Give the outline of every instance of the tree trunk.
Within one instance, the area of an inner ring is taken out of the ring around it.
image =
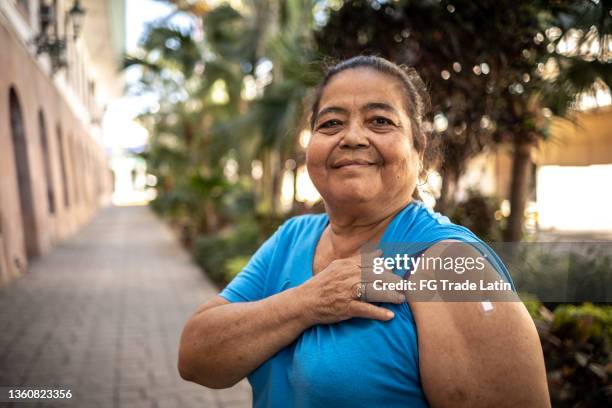
[[[440,196],[436,202],[435,209],[436,211],[444,214],[448,209],[455,191],[456,183],[458,178],[454,171],[449,168],[444,168],[442,172],[442,183],[441,187]]]
[[[508,221],[507,227],[504,233],[504,240],[507,242],[516,242],[521,240],[523,231],[524,217],[525,210],[528,197],[532,163],[531,156],[532,149],[534,145],[532,142],[528,142],[517,140],[514,145],[514,149],[512,171],[510,191],[510,206],[511,212]]]
[[[205,232],[210,234],[218,232],[219,228],[220,228],[218,216],[215,210],[213,202],[208,201],[204,203],[205,225],[202,229],[204,230],[197,233]]]
[[[262,167],[262,177],[260,181],[261,191],[261,201],[258,206],[261,211],[266,214],[270,214],[272,205],[272,175],[271,152],[266,151],[261,155]]]
[[[271,197],[272,201],[271,212],[274,215],[280,215],[280,203],[281,189],[283,174],[283,167],[281,163],[281,156],[279,152],[272,150],[272,157],[271,165],[272,174]]]

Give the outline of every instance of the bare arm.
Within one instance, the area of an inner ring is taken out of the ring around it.
[[[256,302],[230,303],[218,295],[202,305],[186,325],[182,334],[179,358],[179,370],[182,378],[213,388],[225,388],[233,385],[278,351],[294,341],[296,337],[311,325],[302,311],[306,305],[298,289],[294,288]]]
[[[389,321],[393,316],[390,310],[355,300],[355,287],[361,280],[360,256],[334,261],[325,269],[304,284],[258,301],[230,303],[218,296],[203,304],[186,324],[181,339],[178,368],[182,378],[213,388],[225,388],[231,386],[246,376],[281,349],[292,343],[302,332],[312,325],[336,322],[354,317],[363,317]],[[402,303],[406,298],[394,291],[388,301]]]
[[[480,302],[443,302],[439,301],[419,302],[410,301],[410,305],[414,315],[418,333],[420,370],[423,387],[429,403],[434,407],[550,407],[550,403],[542,350],[535,326],[525,307],[520,301],[510,302],[492,302],[494,310],[484,313]],[[428,255],[435,255],[436,249],[434,245]],[[479,256],[474,252],[467,256]],[[497,272],[491,269],[491,273],[497,276]]]
[[[415,305],[413,309],[419,333],[419,356],[422,384],[429,403],[434,407],[550,407],[543,358],[535,326],[521,303],[495,303],[495,313],[485,317],[479,311],[480,304],[471,302],[452,303],[448,302],[429,302]]]

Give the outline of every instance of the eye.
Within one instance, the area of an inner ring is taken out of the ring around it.
[[[341,125],[341,123],[339,120],[335,119],[331,119],[321,124],[318,128],[319,129],[328,129]]]
[[[394,126],[394,123],[389,119],[384,117],[378,116],[374,118],[373,118],[371,122],[373,124],[377,126],[384,126],[389,125]]]

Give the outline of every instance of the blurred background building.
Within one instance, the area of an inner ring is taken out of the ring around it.
[[[99,205],[109,201],[112,190],[112,178],[103,145],[105,136],[102,120],[107,104],[122,93],[123,83],[120,71],[125,39],[125,6],[123,0],[1,0],[0,6],[0,284],[8,282],[23,272],[31,259],[43,254],[86,222]]]
[[[534,164],[530,185],[529,202],[527,209],[526,227],[534,230],[564,233],[603,233],[609,237],[612,230],[612,214],[607,210],[612,202],[612,189],[606,187],[612,178],[612,111],[609,98],[601,97],[601,106],[590,106],[586,100],[572,121],[557,118],[553,120],[549,138],[541,143],[533,158]],[[510,177],[512,168],[511,146],[503,146],[493,152],[486,152],[471,160],[464,175],[460,177],[454,200],[463,201],[474,189],[485,195],[498,197],[502,200],[502,211],[509,212]],[[578,206],[582,209],[575,213]]]

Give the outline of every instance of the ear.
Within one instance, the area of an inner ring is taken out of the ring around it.
[[[427,148],[427,138],[423,137],[421,143],[422,147],[420,152],[418,152],[417,151],[419,160],[418,161],[417,177],[420,178],[421,174],[424,170],[424,163],[425,155]]]
[[[419,183],[420,182],[424,172],[424,154],[425,150],[421,151],[423,152],[417,152],[418,159],[416,165],[416,169],[417,183]]]
[[[428,145],[428,141],[426,137],[423,137],[422,142],[422,149],[419,155],[420,162],[423,163],[424,159],[425,153],[427,150]]]

